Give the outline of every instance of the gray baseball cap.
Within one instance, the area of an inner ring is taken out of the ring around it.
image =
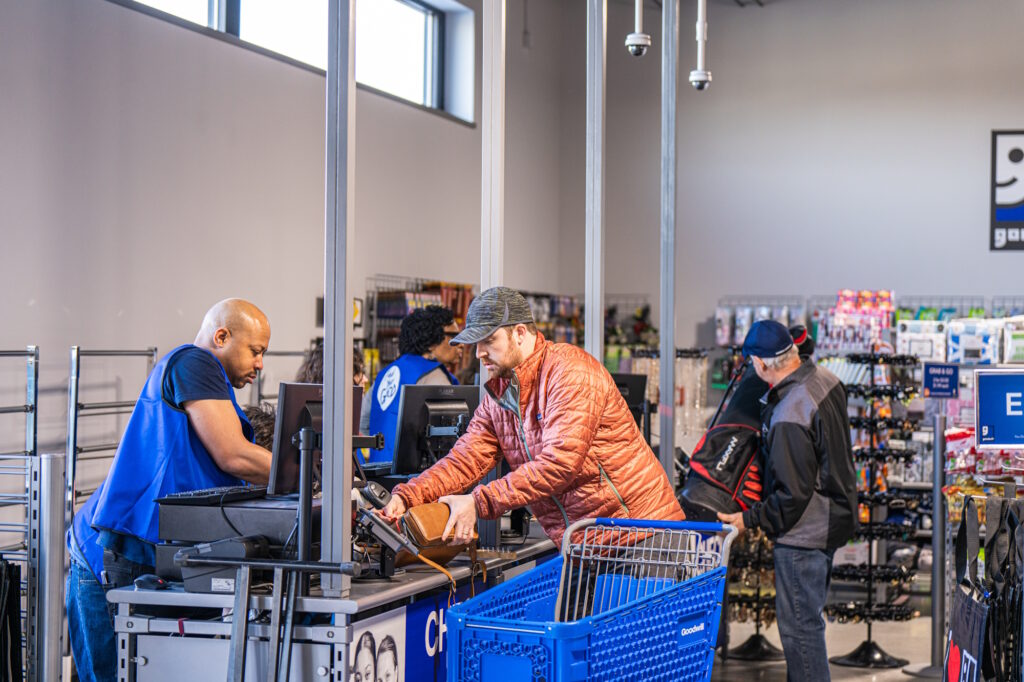
[[[468,308],[465,329],[450,341],[450,345],[467,344],[475,344],[491,335],[499,328],[513,325],[534,323],[533,313],[525,299],[519,292],[507,287],[493,287],[476,296]]]

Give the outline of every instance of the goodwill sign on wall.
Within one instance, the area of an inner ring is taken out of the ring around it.
[[[992,183],[990,251],[1024,250],[1024,131],[994,131],[992,133]]]

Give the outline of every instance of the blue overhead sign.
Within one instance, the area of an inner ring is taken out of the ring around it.
[[[957,398],[959,391],[959,366],[955,364],[925,363],[924,367],[922,396],[928,398]]]
[[[1024,370],[975,370],[976,428],[977,446],[988,449],[1007,448],[1024,448]]]

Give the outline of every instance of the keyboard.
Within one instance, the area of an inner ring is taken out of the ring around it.
[[[223,503],[265,498],[267,490],[266,486],[225,486],[174,493],[156,500],[156,503],[174,505],[217,506]]]

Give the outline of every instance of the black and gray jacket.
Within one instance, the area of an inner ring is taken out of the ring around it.
[[[762,528],[780,544],[797,547],[832,550],[846,543],[856,530],[857,492],[845,388],[833,374],[805,359],[800,367],[771,389],[762,399],[762,436],[766,455],[765,494],[763,501],[743,513],[744,526]]]

